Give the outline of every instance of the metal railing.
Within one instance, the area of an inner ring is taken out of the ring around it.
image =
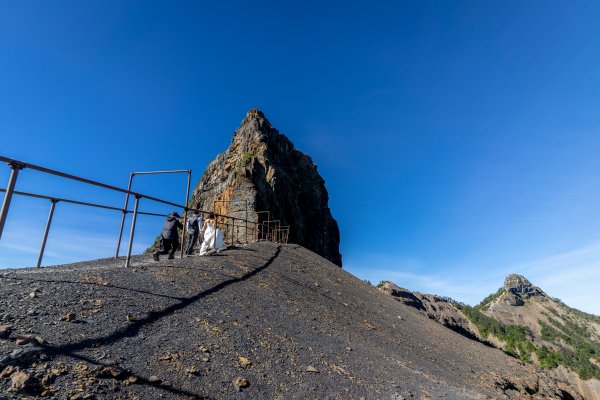
[[[137,219],[137,215],[165,216],[165,214],[152,213],[139,211],[139,203],[142,198],[178,208],[184,211],[184,225],[183,238],[181,242],[181,256],[182,258],[185,241],[185,230],[187,211],[194,211],[204,215],[215,214],[216,228],[220,225],[226,229],[226,238],[230,239],[232,245],[236,243],[241,243],[239,229],[244,228],[244,242],[249,243],[249,231],[253,241],[268,240],[286,244],[289,236],[289,227],[272,224],[279,221],[270,221],[270,211],[256,211],[256,220],[248,220],[248,205],[246,200],[245,218],[241,218],[188,207],[189,189],[191,170],[132,172],[130,176],[129,187],[125,189],[24,162],[0,156],[0,162],[7,162],[12,171],[6,189],[0,189],[5,194],[0,214],[0,239],[1,239],[13,195],[17,195],[50,200],[51,205],[36,267],[40,268],[56,204],[60,202],[111,210],[123,213],[122,221],[119,236],[116,258],[119,250],[125,216],[129,213],[133,214],[130,232],[125,266],[129,268]],[[127,194],[124,208],[120,208],[111,206],[37,194],[15,191],[16,182],[19,172],[26,168],[114,191]],[[182,205],[151,196],[131,191],[131,182],[134,174],[165,173],[173,173],[175,172],[188,172],[188,180],[186,194],[186,204]],[[134,196],[135,200],[133,211],[127,209],[129,196]],[[260,215],[267,213],[267,220],[259,223]],[[234,201],[223,201],[219,202],[236,202]]]
[[[45,248],[53,217],[56,204],[60,202],[91,207],[105,209],[122,212],[125,215],[132,212],[132,211],[110,206],[93,203],[85,202],[62,198],[47,196],[25,192],[17,191],[13,191],[13,195],[50,200],[51,204],[49,213],[43,236],[42,242],[38,256],[36,267],[40,268],[43,259]],[[163,217],[167,214],[161,214],[138,211],[138,214],[153,216],[159,216]],[[0,189],[0,192],[6,193],[8,189]]]
[[[184,223],[187,219],[187,209],[189,198],[189,193],[191,178],[191,170],[169,170],[165,171],[150,171],[136,172],[132,172],[131,171],[127,190],[130,193],[134,175],[139,175],[162,174],[183,173],[188,173],[186,194],[185,201],[186,201],[184,215]],[[126,210],[128,206],[129,198],[129,193],[126,196],[120,228],[117,242],[117,246],[115,255],[115,259],[118,258],[126,214]],[[186,237],[185,232],[187,223],[184,226],[180,257],[183,257],[183,251]]]

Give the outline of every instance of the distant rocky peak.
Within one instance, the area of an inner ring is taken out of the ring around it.
[[[535,286],[522,275],[514,274],[506,276],[503,288],[507,295],[505,299],[509,304],[517,306],[523,305],[527,299],[540,296],[547,296],[539,287]]]

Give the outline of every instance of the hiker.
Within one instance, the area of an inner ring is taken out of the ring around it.
[[[163,229],[161,233],[161,250],[156,250],[153,254],[154,261],[159,261],[159,254],[169,254],[168,259],[170,260],[174,258],[174,254],[179,245],[179,235],[177,229],[183,229],[183,224],[179,221],[180,215],[176,212],[171,212],[167,217],[163,225]]]
[[[187,219],[186,226],[187,233],[185,254],[192,255],[197,241],[202,221],[201,217],[198,213],[198,211],[194,211],[192,215]]]
[[[216,228],[216,220],[214,214],[210,214],[208,218],[204,221],[203,228],[203,241],[200,250],[200,255],[206,255],[210,250],[214,250],[218,253],[222,249],[226,247],[224,243],[221,230]]]

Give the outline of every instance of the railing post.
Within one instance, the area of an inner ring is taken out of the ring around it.
[[[246,199],[245,206],[245,241],[247,245],[248,243],[248,202]]]
[[[139,201],[142,196],[138,194],[135,194],[135,201],[131,228],[128,248],[126,262],[125,267],[129,267],[130,265],[130,260],[135,230],[135,228],[137,217],[138,211]]]
[[[9,165],[11,169],[11,173],[3,202],[2,208],[0,212],[0,238],[1,238],[3,230],[7,216],[15,186],[19,171],[23,169],[23,165],[15,162],[10,162]]]
[[[232,220],[231,237],[231,243],[232,247],[234,245],[235,231],[235,220],[232,216]]]
[[[188,170],[188,177],[187,182],[186,197],[184,213],[183,224],[183,233],[182,237],[181,246],[180,258],[183,258],[184,252],[184,246],[186,241],[187,219],[187,215],[189,198],[189,194],[191,178],[191,170]]]
[[[217,225],[218,216],[215,215],[214,221],[214,225],[213,242],[213,249],[216,250],[216,249],[217,241],[216,243],[217,237],[217,231],[218,223]],[[222,235],[223,237],[223,233],[222,231]]]
[[[56,203],[59,202],[55,199],[51,199],[51,205],[46,225],[42,242],[40,249],[39,256],[37,262],[36,268],[40,268],[42,262],[46,244],[50,228],[52,221]]]
[[[115,259],[117,259],[119,255],[120,247],[125,220],[127,212],[128,203],[129,197],[129,193],[127,193],[125,202],[124,207],[122,213],[123,213],[120,228],[118,239],[117,247],[115,255]],[[135,174],[134,172],[131,172],[130,175],[127,191],[131,191],[132,181],[133,178]]]

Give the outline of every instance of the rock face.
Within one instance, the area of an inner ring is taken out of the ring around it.
[[[506,293],[503,299],[507,304],[514,306],[520,306],[524,305],[526,300],[538,296],[546,296],[544,292],[540,288],[533,285],[523,276],[515,274],[511,274],[506,277],[503,287]]]
[[[229,148],[209,164],[193,193],[192,206],[204,210],[251,220],[259,222],[278,220],[281,226],[290,226],[288,242],[302,245],[340,266],[342,262],[339,246],[340,239],[338,226],[328,207],[328,194],[323,181],[310,157],[296,149],[289,139],[274,128],[260,110],[254,109],[248,112],[241,125],[235,132]],[[240,226],[232,230],[224,229],[226,241],[244,238],[257,233],[251,227]]]
[[[474,340],[480,340],[480,334],[476,327],[468,320],[463,313],[450,303],[448,299],[443,297],[415,292],[402,288],[391,282],[385,282],[377,288],[383,292],[390,295],[400,302],[406,305],[414,308],[431,319],[460,334]]]

